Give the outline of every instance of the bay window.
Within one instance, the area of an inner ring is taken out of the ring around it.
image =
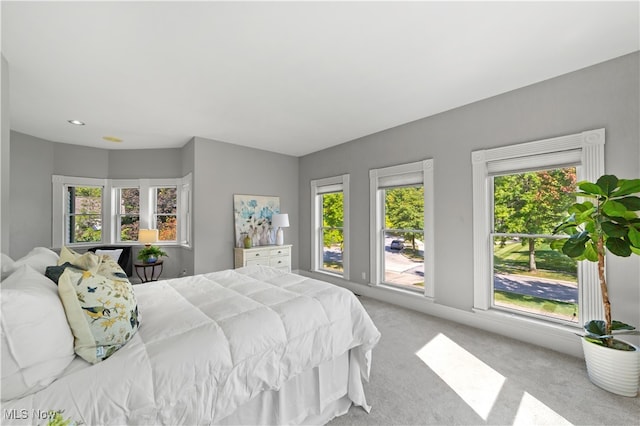
[[[183,178],[175,179],[133,179],[125,180],[82,178],[56,175],[52,176],[53,188],[53,215],[52,240],[54,248],[64,245],[84,245],[129,243],[137,241],[139,229],[159,229],[159,244],[171,243],[189,246],[191,229],[191,173]]]

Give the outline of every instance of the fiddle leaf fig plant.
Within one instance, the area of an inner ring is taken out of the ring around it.
[[[591,320],[584,325],[585,333],[584,337],[591,342],[618,349],[633,350],[629,345],[614,339],[614,334],[638,334],[634,327],[619,321],[613,321],[611,317],[611,306],[605,274],[606,251],[617,256],[628,257],[633,254],[640,255],[640,197],[633,194],[640,193],[640,179],[619,179],[613,175],[603,175],[595,183],[584,181],[578,183],[579,192],[574,194],[588,200],[573,204],[568,211],[569,216],[554,229],[554,234],[561,233],[568,234],[567,238],[554,241],[551,247],[574,259],[597,262],[599,279],[605,318],[601,320]]]

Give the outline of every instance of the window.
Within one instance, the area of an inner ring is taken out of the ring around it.
[[[577,325],[598,314],[598,303],[587,302],[599,297],[596,266],[585,261],[579,263],[550,248],[551,241],[560,237],[552,234],[555,226],[560,223],[568,207],[576,201],[574,194],[577,181],[595,179],[603,173],[604,129],[574,135],[475,152],[472,155],[473,170],[474,212],[474,308],[481,310],[496,310],[549,322]]]
[[[180,179],[145,179],[119,180],[80,178],[54,175],[52,179],[53,185],[53,245],[57,247],[64,245],[79,245],[91,243],[129,243],[138,240],[138,229],[159,229],[159,243],[176,243],[186,246],[190,245],[191,219],[191,199],[190,194],[191,174]]]
[[[434,257],[433,246],[433,159],[419,162],[384,168],[370,171],[371,227],[371,280],[373,284],[400,288],[433,297],[433,261]]]
[[[116,202],[117,210],[116,215],[117,231],[117,241],[122,242],[138,241],[138,234],[140,218],[140,190],[137,188],[115,188],[117,203]]]
[[[558,237],[552,234],[553,229],[562,221],[565,212],[577,200],[573,194],[576,190],[577,164],[563,167],[493,176],[493,195],[492,199],[493,227],[491,234],[493,255],[493,306],[512,311],[577,323],[578,319],[578,282],[576,261],[550,247],[551,242]]]
[[[349,280],[348,248],[349,244],[349,174],[311,181],[312,205],[312,221],[313,225],[312,240],[312,270],[325,273],[335,274]]]
[[[65,220],[65,232],[67,241],[72,243],[93,242],[98,242],[102,241],[102,216],[103,194],[103,187],[99,186],[82,186],[70,185],[66,187]]]
[[[176,241],[177,237],[177,206],[178,202],[177,193],[177,187],[156,187],[154,190],[154,212],[153,212],[155,227],[159,232],[158,241]]]

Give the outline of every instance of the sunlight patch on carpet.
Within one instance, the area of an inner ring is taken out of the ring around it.
[[[470,353],[443,334],[439,334],[419,350],[416,355],[430,368],[476,412],[482,419],[486,421],[494,405],[505,381],[505,377]]]
[[[524,392],[513,423],[514,426],[537,425],[551,425],[555,426],[572,425],[570,422],[543,403],[535,398],[527,392]]]

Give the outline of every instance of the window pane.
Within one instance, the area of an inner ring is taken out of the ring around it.
[[[343,192],[330,193],[322,194],[322,243],[323,251],[322,268],[329,271],[342,273],[344,272],[343,261],[343,254],[344,234],[342,228],[344,224],[344,196]]]
[[[577,200],[571,194],[576,191],[576,167],[568,167],[559,169],[545,170],[494,177],[494,232],[505,233],[551,234],[555,226],[560,223],[566,211]]]
[[[132,214],[137,215],[139,212],[139,203],[140,199],[139,194],[139,188],[121,188],[120,191],[120,207],[119,212],[123,215],[128,214]]]
[[[343,272],[343,230],[334,228],[323,228],[323,269],[335,272]]]
[[[578,322],[578,294],[577,261],[549,247],[551,239],[542,239],[494,237],[494,305],[525,312],[573,322]]]
[[[102,212],[102,187],[95,187],[68,186],[67,191],[66,220],[68,243],[89,242],[98,242],[102,240],[101,228]]]
[[[424,185],[401,187],[384,189],[385,209],[384,254],[384,283],[406,286],[413,289],[424,290],[424,234],[423,230],[424,224]]]
[[[68,192],[68,208],[67,212],[70,214],[88,213],[95,214],[101,214],[102,210],[102,188],[98,187],[89,187],[71,186],[67,188]]]
[[[156,227],[159,232],[159,241],[177,241],[177,187],[161,187],[156,189],[156,211],[154,212],[156,219]]]
[[[158,241],[176,241],[177,235],[177,220],[175,216],[157,216],[156,221],[156,226],[159,232]]]
[[[119,241],[137,241],[138,237],[139,221],[139,205],[140,203],[139,188],[121,188],[119,191],[120,196],[119,205],[119,226],[120,232]]]
[[[384,232],[384,238],[385,243],[384,252],[384,283],[400,285],[422,290],[424,289],[424,237],[422,232],[415,232],[408,234],[402,234],[395,232]],[[405,237],[410,234],[409,238]]]
[[[551,239],[522,237],[522,234],[539,235],[551,235],[556,225],[560,223],[566,211],[576,200],[572,193],[576,191],[576,167],[567,167],[494,177],[494,229],[496,233],[517,234],[512,237],[495,236],[493,241],[494,277],[494,306],[504,307],[551,318],[577,322],[578,316],[578,295],[577,262],[550,248]]]
[[[121,222],[120,227],[120,241],[138,241],[139,220],[139,216],[131,216],[122,216],[120,219]]]
[[[164,214],[177,215],[177,189],[174,187],[168,187],[164,188],[156,188],[156,214]]]
[[[335,193],[322,194],[322,207],[323,227],[334,227],[343,228],[343,192],[337,192]]]
[[[76,215],[68,217],[69,243],[90,242],[97,242],[101,241],[101,215]]]
[[[385,195],[385,229],[403,229],[422,230],[424,225],[424,186],[414,186],[412,187],[402,187],[387,189],[384,191]]]

